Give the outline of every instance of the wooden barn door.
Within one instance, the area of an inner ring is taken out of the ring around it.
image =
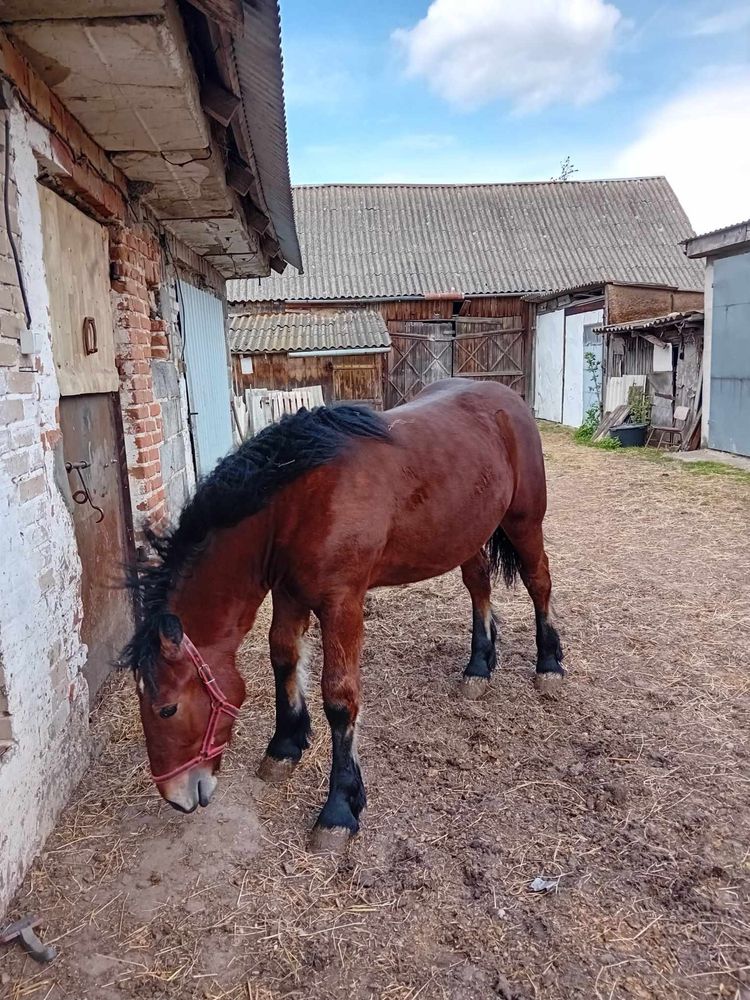
[[[526,334],[520,315],[502,318],[486,318],[460,317],[456,319],[456,333],[453,358],[453,375],[457,377],[476,378],[495,381],[507,385],[525,398],[526,394]]]
[[[385,383],[384,404],[388,409],[412,399],[425,385],[453,375],[453,346],[454,336],[453,323],[449,321],[436,322],[392,321],[388,323],[392,343]]]
[[[338,401],[349,400],[367,403],[377,409],[382,409],[383,404],[379,360],[379,355],[363,355],[341,356],[333,359],[333,398]]]
[[[412,399],[423,388],[432,382],[449,377],[476,378],[500,382],[512,388],[525,398],[527,390],[527,367],[526,332],[521,315],[498,318],[474,317],[456,317],[455,321],[424,322],[406,321],[392,321],[388,323],[392,345],[385,382],[385,407],[390,408]]]
[[[44,258],[52,336],[52,350],[60,391],[60,427],[62,434],[62,461],[58,481],[70,509],[81,566],[81,594],[83,609],[81,637],[88,649],[85,673],[91,704],[133,629],[132,602],[121,584],[124,564],[132,560],[133,540],[122,425],[118,394],[119,379],[115,364],[114,331],[110,302],[108,235],[106,229],[48,189],[39,186]]]

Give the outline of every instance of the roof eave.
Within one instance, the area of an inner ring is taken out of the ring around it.
[[[750,219],[740,223],[691,238],[682,242],[686,256],[692,259],[721,254],[730,251],[738,251],[750,246]]]

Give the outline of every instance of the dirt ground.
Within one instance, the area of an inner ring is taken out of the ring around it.
[[[422,1000],[625,998],[750,998],[750,717],[750,485],[738,478],[697,474],[675,463],[584,448],[549,430],[545,434],[551,500],[546,532],[569,675],[562,701],[540,702],[532,687],[533,619],[527,594],[496,589],[494,602],[501,621],[501,665],[487,699],[474,704],[457,699],[457,683],[469,649],[470,608],[458,575],[372,596],[367,626],[361,753],[370,802],[362,833],[342,860],[309,856],[304,838],[324,798],[330,747],[316,689],[311,698],[316,730],[314,746],[286,788],[265,787],[253,775],[272,728],[272,684],[266,648],[267,608],[243,651],[250,695],[215,804],[186,818],[157,799],[144,770],[144,750],[130,678],[121,678],[94,722],[103,748],[19,894],[8,917],[39,910],[60,953],[53,965],[40,968],[15,948],[0,952],[0,995],[5,998],[180,998],[268,1000],[272,998]],[[542,894],[529,889],[537,875],[551,878],[555,888]]]

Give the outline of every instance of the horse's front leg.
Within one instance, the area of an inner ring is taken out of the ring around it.
[[[311,845],[315,850],[334,851],[342,849],[359,828],[359,817],[366,804],[366,796],[357,755],[356,732],[360,694],[360,660],[363,632],[363,600],[361,596],[348,598],[322,610],[320,614],[324,655],[322,689],[325,713],[331,729],[332,743],[332,763],[328,798],[312,832]]]
[[[300,761],[303,751],[309,747],[310,719],[304,696],[306,676],[306,651],[305,634],[309,626],[310,612],[282,592],[274,590],[273,595],[273,616],[269,635],[270,653],[275,683],[276,727],[258,771],[259,777],[277,785],[287,779]]]

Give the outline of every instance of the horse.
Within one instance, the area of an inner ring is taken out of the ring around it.
[[[305,636],[313,612],[320,622],[323,652],[322,696],[333,745],[328,796],[311,834],[311,847],[321,851],[339,851],[358,830],[366,795],[356,747],[360,702],[360,656],[363,642],[365,597],[369,589],[423,581],[459,567],[472,604],[471,652],[459,687],[470,700],[484,695],[496,664],[497,627],[490,600],[492,582],[500,573],[509,586],[519,574],[533,602],[536,622],[536,684],[543,694],[555,694],[564,674],[560,638],[549,617],[551,582],[541,527],[546,510],[546,479],[540,435],[527,403],[511,389],[493,382],[449,379],[430,384],[410,402],[383,413],[350,403],[301,411],[267,427],[219,462],[185,506],[174,529],[147,535],[154,554],[133,573],[140,620],[123,659],[133,669],[152,776],[162,797],[183,813],[208,804],[217,786],[220,761],[246,693],[236,662],[237,651],[269,591],[273,606],[269,640],[275,687],[276,725],[258,774],[274,784],[288,778],[310,744],[310,720],[304,694]]]

